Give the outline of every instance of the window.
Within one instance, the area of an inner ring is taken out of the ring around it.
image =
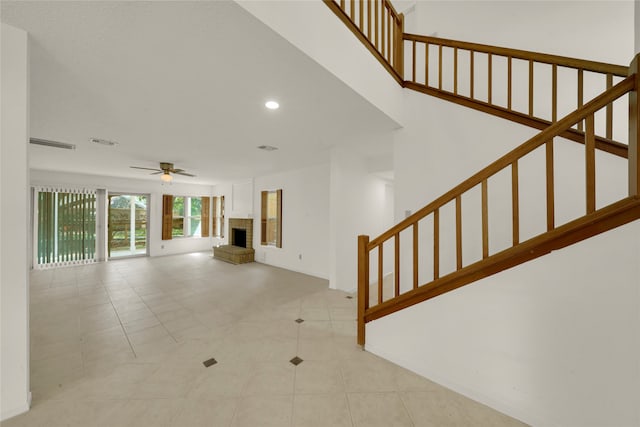
[[[269,246],[282,247],[282,190],[274,190],[270,191],[261,191],[261,244]]]
[[[218,196],[213,198],[213,237],[224,238],[224,226],[225,196]]]
[[[163,195],[163,240],[167,240],[175,237],[208,237],[209,233],[209,209],[210,197],[204,197],[174,196],[167,195]],[[170,224],[170,233],[168,228]]]

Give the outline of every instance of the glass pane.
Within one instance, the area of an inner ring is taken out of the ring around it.
[[[146,196],[131,195],[114,195],[109,197],[109,234],[108,239],[109,257],[122,257],[146,254],[147,222],[147,200]]]
[[[174,217],[172,221],[172,236],[175,237],[179,237],[184,236],[184,218],[176,218]]]
[[[184,217],[184,204],[185,198],[183,197],[174,197],[173,204],[173,216],[174,218],[179,217]]]
[[[200,217],[201,215],[201,209],[202,199],[198,197],[191,197],[190,200],[191,209],[190,216],[195,217]]]
[[[190,225],[190,235],[196,237],[200,237],[201,235],[201,219],[199,218],[191,218]]]

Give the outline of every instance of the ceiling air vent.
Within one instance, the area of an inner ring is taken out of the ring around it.
[[[102,145],[109,146],[114,146],[118,145],[118,142],[114,141],[97,138],[90,138],[89,140],[90,142]]]
[[[76,145],[62,142],[48,140],[36,138],[30,138],[30,144],[45,146],[55,148],[74,150],[76,149]]]
[[[265,145],[262,145],[257,147],[257,148],[265,151],[273,151],[278,150],[278,148],[273,146]]]

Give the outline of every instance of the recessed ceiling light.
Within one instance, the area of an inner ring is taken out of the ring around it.
[[[278,147],[266,145],[261,145],[256,148],[266,151],[273,151],[278,150]]]
[[[275,101],[271,100],[265,103],[265,107],[269,109],[274,110],[279,108],[279,103]]]

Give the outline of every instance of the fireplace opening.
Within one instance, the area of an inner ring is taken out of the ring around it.
[[[234,228],[232,230],[232,245],[235,246],[246,248],[247,246],[246,237],[247,233],[246,229]]]

